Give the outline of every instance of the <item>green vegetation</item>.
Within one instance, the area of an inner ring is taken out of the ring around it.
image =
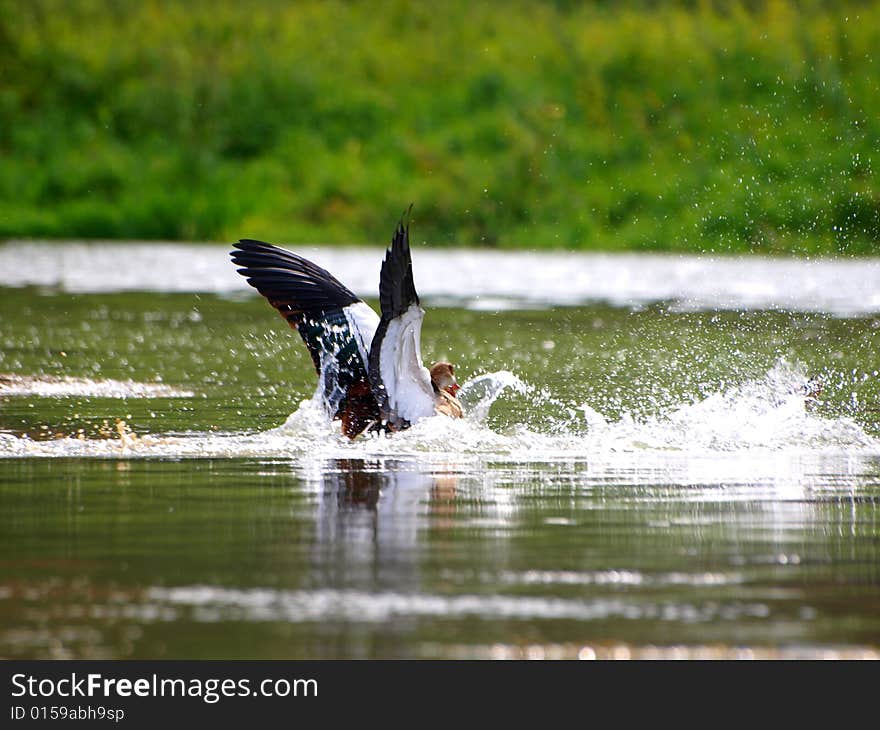
[[[0,236],[146,238],[231,240],[246,235],[281,242],[383,242],[406,204],[414,202],[418,239],[440,244],[589,248],[868,254],[877,251],[880,238],[880,5],[829,3],[537,3],[147,2],[0,0]]]

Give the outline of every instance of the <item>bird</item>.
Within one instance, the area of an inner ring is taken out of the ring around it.
[[[333,420],[341,422],[341,432],[352,440],[365,432],[394,432],[406,429],[422,419],[437,415],[462,419],[464,410],[456,395],[460,389],[452,362],[440,361],[426,369],[421,359],[421,329],[425,314],[414,285],[409,237],[409,211],[400,218],[381,266],[379,288],[380,315],[326,270],[295,253],[261,240],[240,239],[229,254],[239,273],[257,290],[303,338],[319,377],[318,391],[325,408]]]

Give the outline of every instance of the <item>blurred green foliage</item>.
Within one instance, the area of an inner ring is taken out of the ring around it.
[[[880,246],[880,7],[876,3],[770,2],[591,3],[459,2],[169,2],[0,0],[0,236],[201,239],[261,238],[281,242],[384,242],[403,208],[414,201],[417,239],[444,245],[864,254]]]

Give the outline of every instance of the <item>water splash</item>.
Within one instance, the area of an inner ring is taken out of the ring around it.
[[[880,441],[866,433],[856,421],[849,417],[827,418],[817,414],[815,407],[819,402],[814,394],[818,384],[806,376],[805,368],[780,360],[759,380],[746,382],[639,422],[627,416],[616,422],[608,423],[585,403],[582,407],[592,442],[605,448],[624,450],[648,449],[690,451],[771,451],[850,450],[877,451]]]
[[[261,433],[241,434],[197,433],[167,436],[120,431],[117,438],[96,439],[72,438],[43,441],[10,433],[0,433],[0,457],[182,457],[357,458],[411,457],[468,460],[503,459],[523,461],[545,461],[561,459],[593,459],[626,454],[628,458],[674,454],[693,456],[732,454],[755,456],[762,454],[841,454],[880,455],[880,442],[849,416],[826,417],[817,412],[813,386],[802,368],[781,360],[763,376],[641,420],[626,414],[618,420],[609,420],[587,403],[575,404],[552,403],[557,415],[551,425],[539,428],[528,422],[511,423],[502,429],[487,426],[492,406],[507,396],[522,400],[527,410],[545,407],[553,396],[527,384],[510,371],[482,374],[463,385],[461,394],[469,415],[460,421],[439,416],[421,420],[408,430],[389,435],[368,433],[350,442],[327,415],[320,388],[279,426]]]
[[[462,387],[459,397],[468,419],[481,424],[487,419],[491,407],[506,390],[510,389],[519,394],[526,394],[530,390],[526,383],[509,371],[500,371],[484,374],[467,381]]]

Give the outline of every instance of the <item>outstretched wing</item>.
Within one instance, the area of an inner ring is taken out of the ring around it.
[[[237,250],[230,252],[233,263],[241,267],[239,271],[278,311],[295,329],[301,316],[306,315],[316,318],[327,312],[342,309],[361,300],[327,271],[308,260],[274,245],[256,240],[242,239],[234,245]]]
[[[360,408],[372,404],[375,412],[375,401],[370,390],[368,373],[369,349],[380,320],[371,308],[327,271],[304,258],[268,243],[246,239],[238,242],[230,255],[240,274],[246,277],[249,284],[258,290],[292,327],[299,332],[309,351],[317,371],[323,380],[324,395],[331,412],[337,416],[345,409],[352,407],[355,396],[364,401]]]
[[[420,352],[420,336],[424,313],[414,286],[408,230],[401,219],[381,267],[380,286],[381,319],[371,344],[369,356],[369,378],[382,418],[394,429],[404,428],[421,418],[434,415],[435,396],[428,371],[422,363]]]

